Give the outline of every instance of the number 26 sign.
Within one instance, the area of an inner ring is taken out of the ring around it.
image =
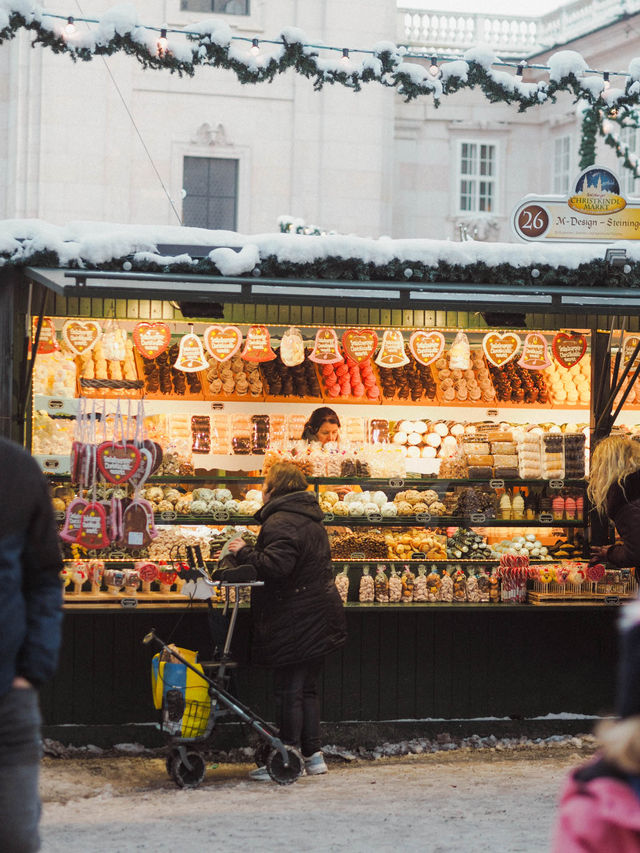
[[[550,218],[546,209],[539,204],[533,203],[529,203],[519,208],[514,218],[514,227],[517,235],[527,240],[538,239],[547,231],[550,223]]]

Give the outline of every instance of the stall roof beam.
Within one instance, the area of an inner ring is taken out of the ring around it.
[[[198,275],[38,268],[28,267],[25,271],[28,278],[43,285],[64,296],[145,299],[231,303],[249,303],[320,306],[352,306],[382,308],[408,308],[474,310],[508,308],[522,311],[557,313],[586,313],[590,312],[640,315],[640,289],[608,288],[590,288],[480,283],[279,279],[250,276],[231,277]]]

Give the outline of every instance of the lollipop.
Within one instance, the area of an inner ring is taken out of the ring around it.
[[[122,570],[112,569],[108,569],[104,571],[103,577],[109,593],[116,596],[124,584],[124,574]]]
[[[79,594],[84,583],[88,578],[88,569],[87,565],[84,561],[76,560],[72,563],[71,570],[71,580],[73,584],[73,594]]]
[[[91,585],[91,591],[95,593],[99,592],[102,584],[104,569],[104,561],[102,560],[94,559],[89,561],[88,566],[88,574]]]
[[[129,595],[134,595],[140,587],[141,581],[140,575],[136,569],[126,569],[124,572],[124,582],[125,592]]]
[[[542,566],[538,568],[538,579],[544,584],[548,584],[555,580],[556,575],[554,570],[552,566]]]
[[[560,585],[565,585],[569,577],[570,571],[565,565],[560,564],[555,567],[556,580]]]
[[[142,591],[146,593],[150,592],[151,583],[158,578],[158,567],[155,563],[144,561],[137,561],[134,566],[138,573],[142,583]]]
[[[593,583],[596,583],[602,580],[605,576],[605,568],[604,564],[600,563],[595,563],[597,564],[587,566],[586,574],[587,580]]]
[[[578,563],[571,563],[568,568],[569,569],[568,578],[569,583],[573,584],[580,587],[586,577],[582,564]]]
[[[66,567],[60,571],[59,576],[62,582],[64,590],[70,585],[71,581],[71,569]]]
[[[177,581],[177,574],[172,567],[164,566],[159,566],[158,577],[161,592],[165,593],[169,593],[173,584]]]

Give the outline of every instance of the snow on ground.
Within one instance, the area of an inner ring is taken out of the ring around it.
[[[367,851],[419,851],[429,853],[499,851],[503,853],[542,853],[548,849],[558,792],[569,769],[587,758],[593,746],[584,740],[582,747],[554,742],[522,750],[463,750],[374,761],[332,762],[327,776],[303,778],[289,787],[253,782],[245,778],[251,764],[213,765],[199,790],[179,790],[166,775],[163,758],[146,756],[60,759],[44,759],[41,786],[44,803],[42,826],[43,853],[127,853],[132,850],[159,853],[193,853],[220,848],[225,851],[308,851],[312,853],[358,853]]]

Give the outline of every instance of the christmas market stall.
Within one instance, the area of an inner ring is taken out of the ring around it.
[[[180,645],[209,654],[208,610],[184,578],[186,545],[198,545],[209,566],[230,536],[255,537],[262,476],[276,460],[291,460],[305,471],[326,517],[336,580],[348,611],[349,641],[328,663],[323,678],[323,718],[327,723],[532,718],[550,715],[598,715],[612,707],[617,605],[637,593],[635,567],[615,571],[587,566],[588,543],[610,536],[591,516],[585,488],[590,443],[613,428],[639,432],[640,271],[633,242],[500,244],[411,241],[286,233],[249,238],[185,228],[96,225],[61,228],[30,222],[1,224],[3,262],[0,284],[0,405],[3,433],[26,443],[49,479],[64,552],[64,643],[59,672],[42,697],[46,732],[58,738],[107,743],[127,730],[133,739],[154,742],[154,713],[148,688],[150,653],[140,642],[150,627]],[[302,441],[304,421],[319,406],[332,407],[341,419],[340,441],[322,446]],[[244,700],[270,717],[266,674],[241,668],[236,686]],[[237,656],[245,658],[250,618],[243,598],[237,633]],[[539,202],[553,219],[551,201]]]

